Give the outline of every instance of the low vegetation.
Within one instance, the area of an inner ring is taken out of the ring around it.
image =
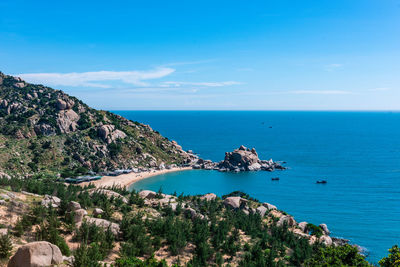
[[[37,196],[26,206],[26,210],[9,229],[15,244],[17,240],[45,240],[57,245],[65,256],[74,255],[73,266],[100,266],[105,262],[118,267],[139,266],[282,266],[290,265],[297,266],[370,266],[364,256],[359,253],[356,247],[350,245],[338,246],[326,246],[318,242],[310,244],[309,240],[293,233],[292,229],[286,224],[278,226],[276,217],[270,212],[263,217],[257,213],[244,214],[244,211],[227,208],[219,198],[208,201],[196,196],[178,196],[175,210],[170,205],[150,204],[136,192],[129,192],[124,188],[108,188],[122,196],[126,201],[118,197],[108,196],[90,187],[68,186],[45,177],[39,177],[35,179],[0,179],[0,187],[16,192],[24,191],[40,195],[50,194],[58,197],[62,200],[57,208],[47,207],[40,204],[41,197]],[[119,225],[119,234],[115,235],[110,229],[91,224],[84,220],[78,226],[74,220],[74,213],[68,210],[68,206],[71,201],[76,201],[93,217],[93,208],[100,208],[105,212],[98,216]],[[0,241],[0,257],[8,257],[12,246],[6,234]],[[398,247],[393,247],[391,256],[381,260],[381,266],[393,266],[398,260]],[[187,206],[197,211],[196,216],[189,212]],[[235,192],[230,195],[239,195],[251,198],[240,192]]]

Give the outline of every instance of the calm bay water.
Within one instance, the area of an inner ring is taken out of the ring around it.
[[[368,250],[369,260],[375,263],[387,253],[387,249],[400,241],[400,113],[380,112],[280,112],[258,111],[114,111],[127,118],[148,124],[163,135],[178,142],[185,149],[191,149],[203,158],[218,161],[223,160],[225,151],[231,151],[243,144],[248,147],[255,147],[261,159],[272,159],[285,162],[289,170],[275,172],[227,173],[197,170],[166,174],[140,181],[134,185],[134,189],[148,189],[156,191],[161,187],[165,193],[202,194],[212,192],[221,195],[237,190],[243,191],[262,201],[268,202],[293,215],[298,222],[307,221],[315,224],[326,223],[334,236],[346,238]],[[329,182],[324,185],[314,183],[322,178]],[[271,177],[280,177],[280,181],[271,181]]]

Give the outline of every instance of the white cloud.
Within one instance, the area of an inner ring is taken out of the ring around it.
[[[298,90],[296,91],[289,91],[289,93],[296,94],[310,94],[327,95],[339,95],[352,94],[354,93],[349,91],[335,90]]]
[[[324,66],[325,70],[328,71],[334,71],[334,70],[339,68],[343,66],[343,64],[335,63],[331,64],[329,64]]]
[[[386,91],[390,90],[390,88],[384,87],[381,87],[377,88],[369,89],[369,91]]]
[[[89,87],[110,88],[111,86],[101,82],[112,81],[118,81],[129,84],[140,86],[146,86],[149,84],[143,81],[166,77],[175,71],[175,69],[163,67],[147,71],[101,71],[93,72],[71,73],[29,73],[16,75],[32,83],[40,83],[52,86],[78,86]]]
[[[238,85],[242,83],[234,81],[214,82],[183,82],[169,81],[163,83],[162,86],[169,87],[174,87],[189,86],[193,86],[212,87],[220,87],[234,85]]]

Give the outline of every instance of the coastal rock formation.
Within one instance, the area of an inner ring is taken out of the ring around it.
[[[10,260],[7,267],[38,267],[56,265],[63,263],[63,258],[62,254],[60,250],[57,246],[46,241],[39,241],[26,244],[19,248],[15,254]]]
[[[227,171],[239,172],[246,171],[261,171],[259,170],[268,171],[281,170],[286,169],[282,165],[272,160],[260,160],[256,151],[254,148],[250,149],[245,147],[243,145],[236,149],[232,152],[225,152],[225,159],[222,161],[217,163],[210,160],[199,159],[192,164],[193,169],[217,170],[222,172]]]
[[[320,224],[319,226],[323,231],[325,235],[330,235],[330,232],[326,224]]]

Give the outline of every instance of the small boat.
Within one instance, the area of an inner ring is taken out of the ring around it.
[[[315,183],[320,184],[327,184],[327,181],[325,180],[319,180]]]
[[[279,181],[281,179],[278,177],[274,177],[270,179],[273,181]]]

